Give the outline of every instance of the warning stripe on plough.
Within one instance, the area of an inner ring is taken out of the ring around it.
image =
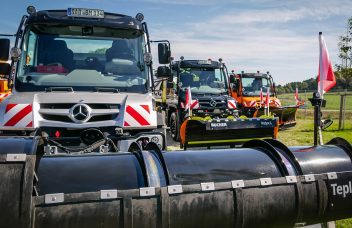
[[[151,125],[151,121],[150,123],[152,117],[151,114],[150,106],[148,105],[127,105],[125,115],[124,121],[124,125],[125,127],[136,126],[149,126]]]
[[[256,105],[256,101],[255,100],[246,102],[244,101],[243,103],[245,107],[255,107]]]
[[[274,99],[273,102],[276,106],[280,107],[281,106],[281,102],[278,100]]]
[[[33,127],[33,120],[32,105],[28,104],[8,104],[6,107],[5,113],[3,121],[3,126],[12,127]]]
[[[228,109],[236,109],[237,108],[236,103],[236,101],[234,100],[228,100]]]
[[[8,95],[9,97],[9,93],[5,93],[7,94],[0,94],[0,99],[3,99],[7,97]]]
[[[200,108],[199,101],[197,100],[192,100],[190,108],[193,109],[199,109]],[[185,106],[184,102],[181,102],[180,106],[182,107],[180,108],[185,108]]]

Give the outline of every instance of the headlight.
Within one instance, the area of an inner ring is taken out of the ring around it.
[[[151,142],[152,142],[157,144],[159,142],[159,138],[154,136],[154,137],[151,138]]]

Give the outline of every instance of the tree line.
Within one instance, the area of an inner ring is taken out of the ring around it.
[[[293,93],[297,87],[299,91],[313,91],[317,90],[317,77],[313,78],[311,78],[300,82],[291,82],[284,85],[277,85],[275,90],[279,93]],[[352,68],[346,68],[338,71],[335,71],[336,82],[336,86],[331,89],[330,92],[346,90],[352,90]]]

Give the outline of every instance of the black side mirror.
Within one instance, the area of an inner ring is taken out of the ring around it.
[[[9,76],[10,74],[10,64],[6,63],[0,63],[0,76]]]
[[[159,66],[157,70],[157,77],[160,78],[170,78],[171,76],[171,71],[169,67],[165,66]]]
[[[8,39],[0,39],[0,61],[8,61],[9,59],[10,40]]]
[[[239,81],[236,77],[235,79],[235,76],[231,77],[230,75],[230,82],[232,85],[232,89],[234,90],[238,90],[239,85]]]
[[[173,89],[174,87],[174,83],[172,82],[167,82],[167,88],[169,89]]]
[[[171,52],[170,51],[169,45],[166,43],[159,43],[158,46],[158,53],[159,63],[162,64],[166,64],[170,63]]]

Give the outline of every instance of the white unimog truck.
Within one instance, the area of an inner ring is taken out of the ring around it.
[[[43,136],[48,139],[45,149],[47,153],[83,151],[130,151],[136,149],[143,149],[149,142],[153,142],[162,150],[165,146],[165,137],[163,133],[163,118],[159,118],[152,92],[153,81],[149,34],[142,14],[137,14],[136,18],[118,14],[106,13],[101,10],[77,9],[37,11],[34,7],[27,7],[28,15],[23,16],[17,32],[14,46],[11,50],[12,65],[7,64],[10,43],[8,39],[0,39],[1,54],[0,75],[9,75],[9,81],[13,82],[12,94],[0,104],[0,130],[2,135]],[[168,43],[159,43],[159,63],[164,64],[169,62],[170,51]]]

